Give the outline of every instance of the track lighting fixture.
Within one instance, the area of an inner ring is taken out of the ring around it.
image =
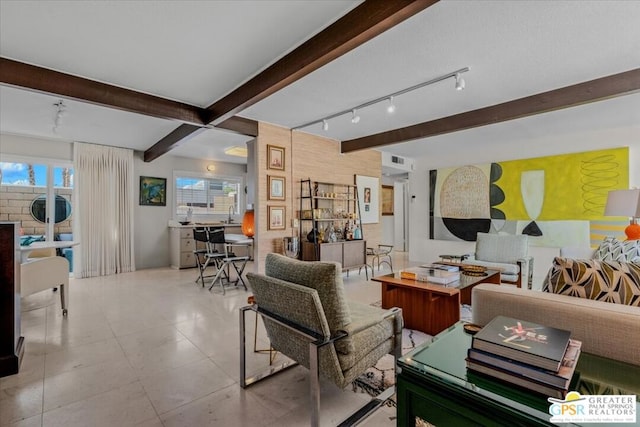
[[[396,107],[393,101],[395,97],[450,78],[455,78],[455,89],[461,92],[465,87],[465,82],[461,74],[469,72],[469,67],[463,68],[435,78],[401,90],[372,100],[348,109],[334,113],[325,117],[293,127],[294,130],[308,127],[315,124],[322,123],[322,129],[327,132],[329,128],[328,120],[350,113],[352,114],[351,122],[355,124],[360,121],[360,117],[356,111],[375,104],[386,101],[390,104],[387,107],[387,111],[390,115],[396,111]]]
[[[465,81],[462,77],[460,73],[456,73],[455,78],[455,89],[458,91],[464,90],[465,86]]]
[[[389,100],[389,104],[387,107],[387,111],[389,114],[393,114],[396,110],[396,107],[394,103],[393,102],[393,96],[391,96],[387,99]]]
[[[65,114],[66,110],[66,105],[64,104],[62,99],[52,105],[57,108],[56,109],[56,113],[54,119],[54,124],[52,129],[54,133],[57,133],[59,126],[60,128],[62,118]]]
[[[360,116],[356,114],[356,109],[353,109],[352,112],[352,117],[351,121],[353,124],[357,124],[360,120]]]

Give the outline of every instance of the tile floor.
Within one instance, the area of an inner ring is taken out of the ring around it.
[[[0,425],[21,427],[44,426],[299,426],[308,425],[308,390],[307,369],[296,367],[243,390],[239,385],[239,331],[238,308],[244,306],[250,292],[230,288],[224,297],[218,288],[211,292],[194,283],[196,269],[178,270],[159,268],[103,277],[71,281],[69,315],[62,318],[58,293],[47,291],[25,298],[22,305],[22,333],[27,344],[20,374],[0,378]],[[370,396],[322,382],[322,425],[336,425],[366,401]],[[365,275],[352,271],[344,280],[348,298],[368,303],[380,300],[379,283],[365,280]],[[368,426],[395,426],[395,409],[383,407],[362,424]],[[248,353],[251,373],[268,365],[268,355]],[[397,270],[407,265],[406,254],[396,253],[394,266]],[[267,346],[263,328],[259,327],[259,346]],[[253,313],[247,313],[249,334],[254,330]]]

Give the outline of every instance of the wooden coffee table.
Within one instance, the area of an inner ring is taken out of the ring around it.
[[[399,273],[384,275],[370,279],[381,283],[382,308],[402,307],[405,327],[422,331],[430,335],[434,335],[451,326],[460,320],[460,304],[470,304],[472,287],[480,283],[489,283],[500,284],[500,271],[487,270],[484,276],[470,276],[462,275],[459,281],[444,285],[401,278]]]

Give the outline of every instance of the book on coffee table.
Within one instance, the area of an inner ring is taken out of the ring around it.
[[[488,365],[477,362],[473,362],[467,359],[467,363],[468,367],[467,376],[470,380],[479,385],[477,377],[474,377],[474,373],[479,373],[486,379],[495,379],[524,388],[531,391],[542,394],[546,396],[561,399],[566,396],[569,387],[565,388],[556,387],[536,381],[526,377],[522,376]]]
[[[558,372],[543,369],[490,353],[472,348],[468,350],[467,366],[471,369],[476,369],[477,364],[499,369],[555,387],[566,389],[568,388],[574,373],[581,350],[582,342],[571,338]]]
[[[472,339],[472,348],[551,371],[558,372],[569,343],[570,331],[541,325],[534,323],[503,316],[497,316],[479,331]]]
[[[419,281],[428,282],[439,284],[447,284],[458,281],[460,278],[460,272],[452,272],[439,269],[420,267],[413,267],[402,270],[400,273],[401,278]]]

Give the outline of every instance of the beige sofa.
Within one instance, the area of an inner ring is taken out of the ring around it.
[[[472,290],[472,322],[483,326],[498,315],[502,315],[571,331],[572,337],[583,342],[582,351],[608,358],[640,366],[640,308],[626,305],[531,290],[491,284],[480,284]]]

